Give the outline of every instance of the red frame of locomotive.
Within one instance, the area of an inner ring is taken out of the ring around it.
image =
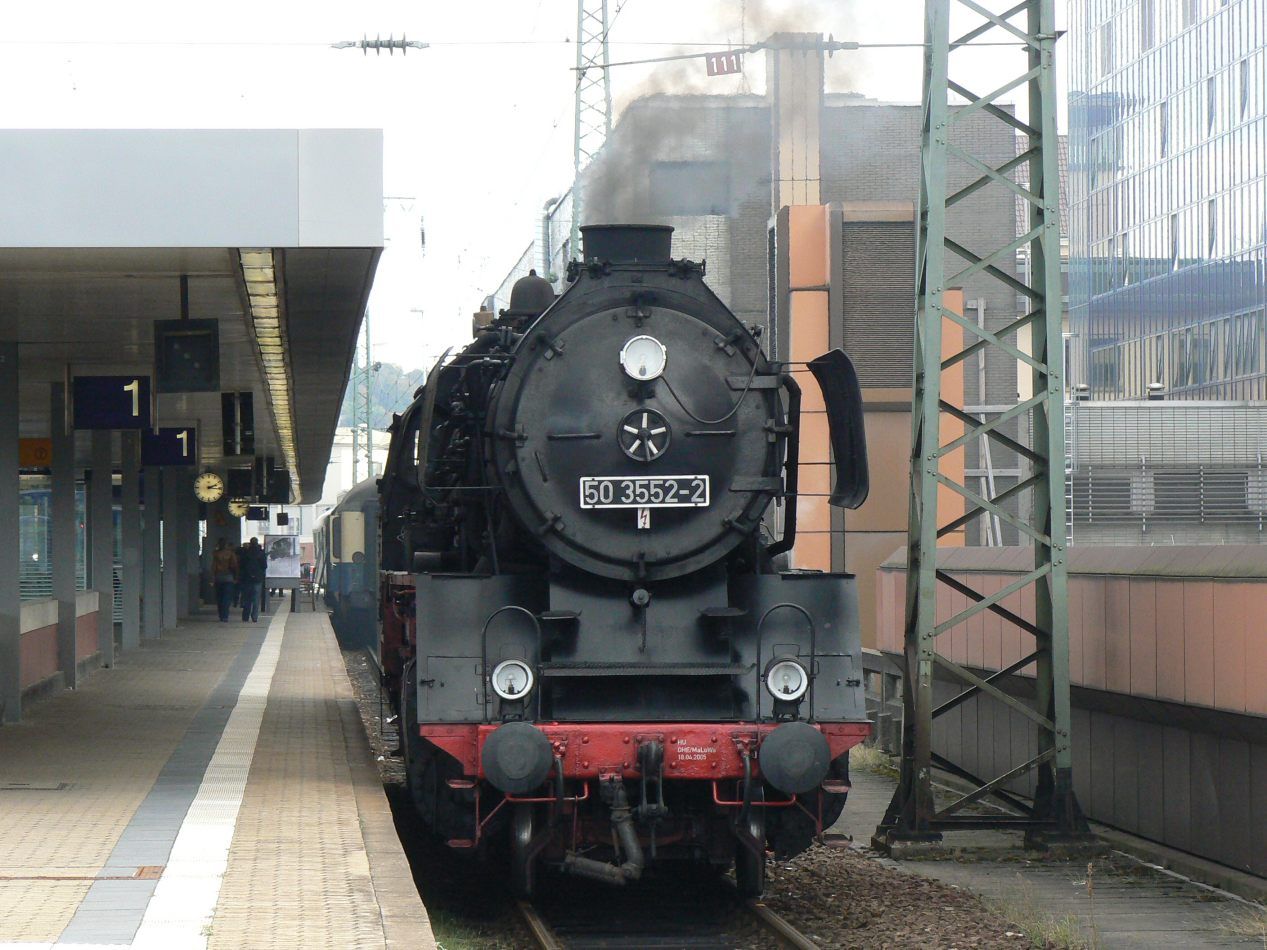
[[[449,841],[453,847],[475,847],[485,825],[508,802],[575,805],[590,799],[590,780],[611,778],[636,779],[642,775],[637,766],[638,746],[645,741],[659,741],[664,749],[663,780],[711,782],[713,804],[725,808],[745,806],[737,786],[730,799],[722,797],[722,783],[760,777],[758,750],[761,741],[780,723],[722,722],[581,723],[548,721],[534,723],[550,741],[564,781],[581,782],[581,789],[574,794],[529,796],[506,794],[488,815],[480,815],[479,788],[485,777],[481,759],[483,744],[500,723],[419,723],[417,734],[461,763],[464,778],[448,780],[451,786],[476,789],[476,841]],[[411,574],[384,572],[380,659],[384,675],[400,680],[406,658],[413,655],[416,639],[414,612],[415,590]],[[866,722],[811,723],[827,740],[832,761],[869,737],[872,725]],[[793,796],[787,799],[747,803],[767,808],[806,807]],[[846,792],[847,784],[824,782],[826,792]]]
[[[637,767],[637,747],[644,741],[658,740],[664,745],[664,780],[720,780],[744,778],[744,757],[748,757],[751,776],[760,777],[756,753],[761,740],[780,723],[727,722],[723,723],[682,723],[678,722],[610,723],[536,722],[537,726],[550,741],[556,757],[562,760],[564,779],[593,779],[610,776],[633,780],[642,774]],[[501,724],[439,723],[419,725],[419,735],[455,758],[463,767],[464,775],[485,779],[480,755],[486,738]],[[815,723],[828,741],[832,760],[870,735],[869,723]]]

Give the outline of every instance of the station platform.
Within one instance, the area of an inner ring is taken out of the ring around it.
[[[254,623],[220,623],[208,608],[163,638],[119,655],[116,668],[93,675],[79,687],[32,706],[23,722],[0,732],[0,948],[107,947],[164,948],[428,948],[436,943],[399,842],[332,629],[324,612],[291,613],[286,602],[274,602],[275,612]]]
[[[946,835],[943,857],[898,861],[876,857],[884,866],[931,878],[978,895],[990,907],[1035,934],[1067,924],[1064,937],[1081,937],[1077,945],[1112,950],[1195,950],[1207,948],[1262,949],[1267,917],[1261,906],[1224,890],[1200,883],[1117,849],[1095,859],[1044,857],[1023,850],[1020,832],[960,832]],[[864,852],[892,797],[897,782],[892,776],[854,767],[847,805],[832,832],[847,835]],[[1125,835],[1109,847],[1133,850]]]

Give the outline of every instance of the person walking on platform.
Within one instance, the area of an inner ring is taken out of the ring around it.
[[[221,538],[212,556],[212,572],[215,586],[219,620],[228,623],[230,605],[239,576],[240,567],[238,558],[226,539]]]
[[[243,582],[239,574],[237,582],[233,587],[232,604],[233,608],[238,608],[241,602]],[[233,549],[236,557],[241,565],[246,548],[244,544],[239,544]]]
[[[266,555],[256,538],[251,538],[250,542],[243,550],[242,562],[240,567],[242,620],[258,622],[260,601],[267,568]]]

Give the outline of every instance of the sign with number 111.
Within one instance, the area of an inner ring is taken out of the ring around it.
[[[705,58],[708,76],[715,76],[739,73],[743,71],[742,51],[726,51],[717,53],[708,53]]]

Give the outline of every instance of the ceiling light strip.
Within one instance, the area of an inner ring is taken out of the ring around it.
[[[290,474],[292,498],[302,497],[297,463],[289,354],[281,331],[279,307],[280,292],[277,283],[273,249],[239,249],[240,264],[249,301],[251,324],[270,399],[280,446],[286,466]]]

